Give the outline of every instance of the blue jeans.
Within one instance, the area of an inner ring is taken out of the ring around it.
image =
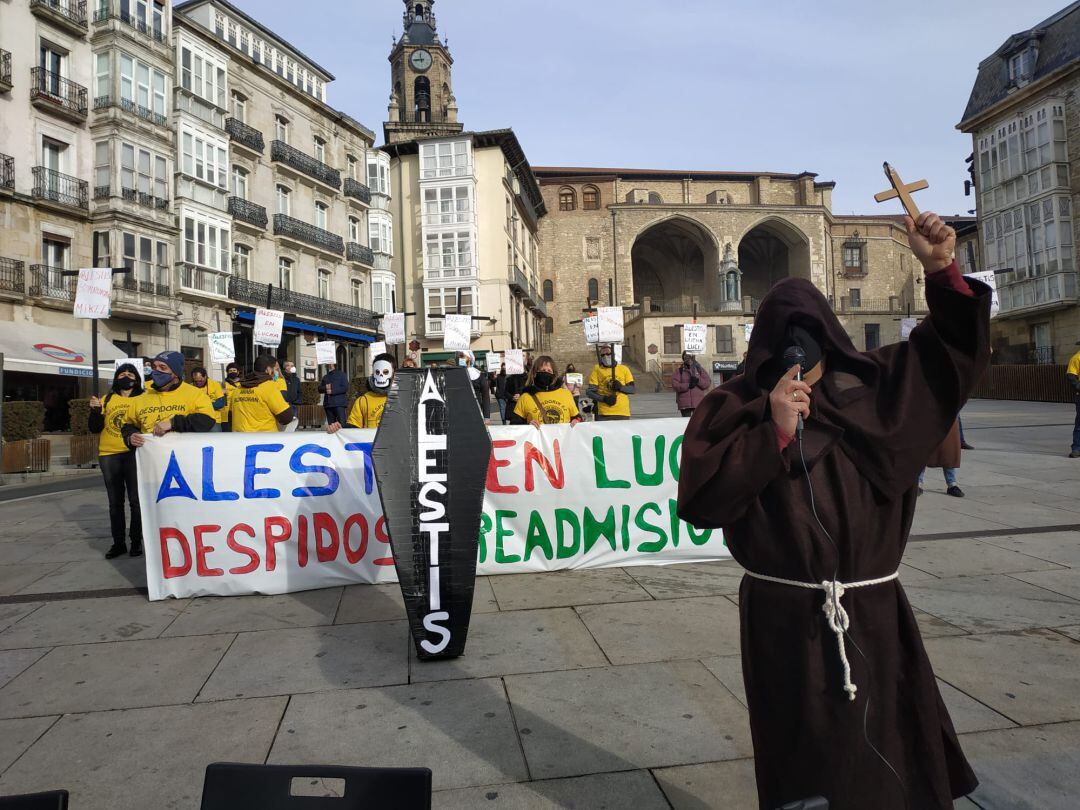
[[[497,399],[497,402],[500,416],[500,420],[502,424],[506,424],[507,399]]]
[[[943,470],[944,477],[947,487],[957,485],[957,472],[956,468],[949,468],[942,468]],[[920,473],[919,480],[920,485],[923,483],[925,474],[925,469]]]
[[[1074,425],[1071,452],[1080,452],[1080,398],[1076,402],[1076,415]]]

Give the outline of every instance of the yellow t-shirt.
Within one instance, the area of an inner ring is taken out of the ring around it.
[[[359,428],[377,428],[380,423],[387,400],[387,396],[378,394],[368,391],[356,399],[347,418],[347,423]]]
[[[573,396],[566,388],[561,387],[552,391],[541,391],[534,394],[523,392],[517,402],[513,413],[529,422],[535,421],[541,424],[565,424],[578,417],[579,413],[576,402]]]
[[[141,433],[150,433],[155,425],[176,415],[204,414],[216,420],[216,413],[203,390],[182,382],[175,390],[164,392],[152,388],[133,400],[126,422],[137,426]]]
[[[210,401],[211,405],[223,395],[223,390],[221,384],[212,378],[208,378],[205,387],[199,389]],[[220,423],[224,421],[226,415],[224,410],[214,412],[216,420]]]
[[[1080,350],[1071,357],[1068,363],[1066,373],[1080,377]]]
[[[236,383],[232,383],[226,380],[222,386],[222,390],[226,397],[226,402],[224,407],[219,413],[221,417],[221,421],[224,425],[230,422],[230,416],[229,397],[232,391],[233,391],[240,386]]]
[[[125,397],[116,392],[108,396],[103,409],[104,425],[99,437],[99,456],[106,456],[128,452],[132,449],[127,447],[122,438],[121,429],[128,421],[128,417],[134,403],[138,400],[138,396]]]
[[[602,396],[608,396],[611,392],[612,370],[597,364],[593,369],[588,380],[588,386],[596,386]],[[609,406],[602,402],[597,403],[599,416],[630,416],[629,396],[617,391],[615,404]],[[634,383],[634,379],[628,368],[621,364],[617,364],[614,370],[614,376],[622,386]]]
[[[267,380],[252,388],[239,386],[230,390],[229,397],[233,432],[276,432],[280,427],[274,416],[287,410],[290,406],[285,400],[276,382],[272,380]]]

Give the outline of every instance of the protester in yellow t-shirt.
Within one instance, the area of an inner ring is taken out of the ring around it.
[[[125,442],[132,447],[142,446],[145,442],[144,434],[151,433],[159,438],[169,432],[210,432],[218,420],[213,406],[202,390],[181,381],[184,370],[184,359],[180,352],[166,352],[159,353],[151,362],[153,388],[145,391],[133,402],[122,432]]]
[[[223,394],[225,398],[223,403],[220,399],[215,403],[215,408],[220,404],[221,406],[218,412],[221,423],[221,430],[225,432],[231,432],[231,414],[228,404],[228,393],[240,385],[241,374],[241,370],[239,365],[235,363],[229,363],[226,367],[226,376],[222,388]]]
[[[510,420],[511,424],[527,423],[539,428],[543,424],[575,424],[581,420],[575,399],[563,384],[563,379],[555,375],[555,365],[551,356],[540,356],[533,363],[524,387],[517,401]]]
[[[1074,389],[1074,396],[1076,408],[1071,450],[1068,458],[1080,458],[1080,350],[1072,356],[1067,365],[1066,372],[1066,377]],[[1080,340],[1076,343],[1080,347]]]
[[[369,390],[355,400],[346,421],[345,428],[377,428],[381,422],[392,380],[396,372],[396,362],[394,356],[384,352],[374,358],[372,372],[368,379]],[[338,421],[327,425],[327,433],[334,434],[343,427]]]
[[[276,432],[279,426],[289,424],[295,416],[294,409],[286,401],[277,381],[271,375],[278,361],[270,355],[263,355],[255,359],[254,371],[243,378],[238,387],[230,390],[228,396],[233,432]]]
[[[207,371],[204,367],[196,367],[190,371],[191,385],[203,391],[212,404],[220,399],[223,395],[222,385],[213,379],[209,378]],[[216,417],[218,424],[212,429],[216,432],[221,430],[221,424],[227,416],[226,409],[216,410]]]
[[[587,396],[597,402],[598,407],[596,421],[629,419],[631,413],[628,395],[636,393],[635,382],[631,373],[625,365],[615,363],[613,345],[603,344],[598,349],[599,364],[594,367],[588,379],[586,392]]]
[[[122,431],[134,402],[143,393],[140,371],[132,364],[123,364],[116,371],[110,392],[102,399],[92,395],[89,402],[88,427],[91,433],[100,435],[98,461],[106,487],[113,543],[105,555],[106,559],[112,559],[127,552],[125,516],[125,495],[131,511],[130,536],[130,551],[132,558],[142,555],[142,529],[134,451],[124,442]]]

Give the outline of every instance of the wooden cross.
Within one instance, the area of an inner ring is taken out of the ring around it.
[[[891,189],[876,194],[874,198],[879,203],[899,197],[905,211],[916,222],[921,213],[911,197],[911,193],[928,188],[930,184],[924,179],[905,185],[894,168],[886,161],[883,165],[885,174],[891,185]]]

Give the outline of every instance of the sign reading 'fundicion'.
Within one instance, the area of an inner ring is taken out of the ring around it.
[[[471,612],[485,481],[491,444],[465,368],[400,369],[394,380],[371,453],[398,576],[418,657],[424,659],[456,657],[463,654]]]

